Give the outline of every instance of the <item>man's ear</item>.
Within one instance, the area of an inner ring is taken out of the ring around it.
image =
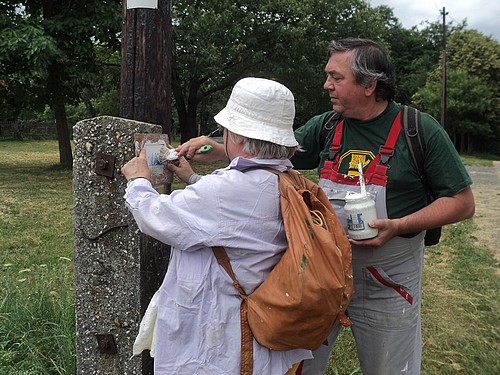
[[[374,80],[370,85],[365,87],[365,94],[366,96],[370,96],[375,92],[377,85],[378,81],[376,80]]]

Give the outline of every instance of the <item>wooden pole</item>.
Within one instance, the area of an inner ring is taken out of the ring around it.
[[[441,107],[441,125],[445,128],[446,114],[446,57],[446,27],[445,16],[449,13],[445,12],[445,8],[444,6],[442,12],[443,20],[442,43],[442,84]]]
[[[158,0],[158,9],[127,9],[125,0],[123,10],[122,46],[121,88],[120,103],[120,117],[161,125],[164,133],[169,134],[171,123],[171,103],[170,99],[171,87],[171,0]]]
[[[126,0],[123,6],[122,47],[121,87],[120,102],[120,117],[132,119],[162,126],[163,133],[170,134],[172,121],[171,116],[171,18],[172,0],[158,0],[158,9],[127,9]],[[141,273],[140,271],[141,316],[143,315],[152,296],[161,285],[168,263],[171,247],[143,234],[140,245]],[[147,352],[142,357],[142,374],[153,374],[153,361]],[[165,193],[170,193],[170,184],[163,187]]]

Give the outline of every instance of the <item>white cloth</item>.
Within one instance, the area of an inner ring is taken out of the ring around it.
[[[133,356],[137,356],[141,354],[144,350],[150,350],[150,356],[154,357],[155,353],[156,341],[156,323],[158,307],[159,294],[159,290],[155,292],[141,321],[138,334],[134,342],[133,347]]]
[[[236,158],[228,167],[203,177],[196,183],[169,195],[159,195],[146,179],[137,179],[128,184],[125,197],[127,206],[131,211],[141,231],[165,243],[172,245],[171,256],[166,276],[160,289],[156,330],[155,374],[182,375],[210,374],[217,375],[238,375],[240,368],[240,317],[239,313],[241,298],[233,286],[230,278],[218,264],[210,246],[225,246],[235,273],[245,291],[250,294],[264,279],[280,258],[287,245],[281,215],[277,176],[263,170],[255,169],[242,173],[245,168],[259,165],[284,170],[291,167],[289,160],[269,160]],[[310,350],[272,351],[261,346],[254,339],[254,373],[262,375],[284,374],[295,362],[312,357]]]

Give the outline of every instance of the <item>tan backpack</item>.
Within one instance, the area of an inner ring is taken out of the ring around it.
[[[300,348],[314,350],[320,347],[326,340],[337,321],[346,326],[350,326],[350,321],[344,313],[353,293],[351,247],[343,229],[324,192],[318,185],[302,176],[299,172],[292,170],[281,172],[265,169],[279,176],[280,201],[285,230],[288,242],[288,247],[283,256],[260,286],[248,296],[238,282],[224,247],[214,247],[213,251],[219,263],[231,277],[234,285],[243,298],[240,310],[242,333],[242,354],[241,375],[252,374],[253,358],[252,347],[252,336],[261,345],[273,350],[288,350]]]

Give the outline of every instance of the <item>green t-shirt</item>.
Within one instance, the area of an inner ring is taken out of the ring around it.
[[[427,114],[421,113],[422,134],[424,139],[425,157],[424,168],[430,186],[438,197],[447,196],[453,196],[472,184],[471,180],[457,152],[447,134],[437,121]],[[361,161],[364,171],[378,153],[379,147],[384,144],[393,122],[400,109],[400,105],[391,101],[385,111],[375,118],[369,121],[358,121],[350,119],[345,119],[343,128],[342,141],[339,164],[339,173],[357,175],[357,166]],[[389,218],[397,218],[405,216],[423,208],[426,204],[426,196],[425,189],[415,169],[411,163],[402,131],[395,146],[394,154],[389,161],[387,192],[386,202]],[[321,169],[328,154],[332,136],[327,140],[325,148],[320,143],[321,131],[325,119],[334,112],[330,111],[312,118],[305,124],[295,131],[295,136],[304,151],[297,153],[291,160],[296,169]]]

